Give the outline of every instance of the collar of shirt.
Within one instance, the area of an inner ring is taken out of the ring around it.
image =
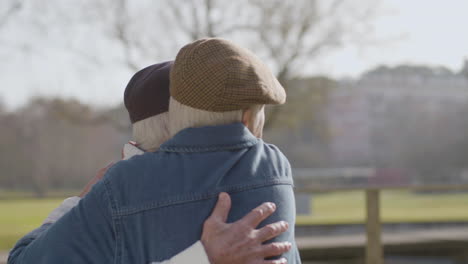
[[[173,137],[160,146],[159,151],[174,152],[205,152],[229,150],[247,148],[256,145],[260,139],[256,138],[241,122],[226,125],[212,126],[208,126],[196,128],[187,128],[179,132]]]

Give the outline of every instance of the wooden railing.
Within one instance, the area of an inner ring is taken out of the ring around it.
[[[384,264],[384,257],[381,228],[380,205],[380,192],[387,190],[400,190],[423,191],[464,191],[468,190],[468,184],[462,184],[456,185],[448,184],[444,185],[406,185],[366,186],[330,186],[310,185],[296,188],[296,193],[308,193],[332,191],[364,191],[366,196],[366,247],[366,264]]]

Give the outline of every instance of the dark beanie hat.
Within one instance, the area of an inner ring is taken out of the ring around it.
[[[168,61],[162,63],[151,65],[139,71],[132,77],[127,86],[124,93],[124,103],[130,117],[132,124],[142,120],[168,111],[170,94],[169,93],[169,76],[173,61]]]

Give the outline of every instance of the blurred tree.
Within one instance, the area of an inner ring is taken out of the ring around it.
[[[0,115],[3,115],[6,110],[5,104],[2,97],[0,95]]]
[[[238,39],[242,42],[246,42],[249,47],[274,66],[278,79],[290,95],[290,88],[295,88],[287,82],[300,74],[304,68],[310,66],[316,58],[339,47],[347,40],[356,37],[364,38],[358,29],[362,30],[362,27],[368,27],[368,22],[377,10],[379,1],[362,2],[358,12],[344,0],[336,0],[327,2],[315,0],[277,0],[265,1],[261,0],[243,1],[199,0],[187,0],[183,6],[179,2],[166,0],[170,12],[164,12],[169,25],[178,25],[181,32],[192,41],[202,37],[214,37],[219,36]],[[285,111],[285,107],[269,107],[265,129],[271,128],[275,123],[281,111]],[[299,113],[290,112],[291,116]],[[363,32],[369,33],[368,28]],[[248,41],[243,41],[246,37]]]
[[[329,145],[331,138],[331,134],[328,123],[328,109],[330,98],[337,86],[336,81],[326,77],[312,77],[308,78],[296,78],[287,82],[295,89],[291,89],[288,96],[288,103],[283,106],[277,117],[277,123],[282,125],[269,130],[265,131],[265,139],[278,145],[291,161],[292,165],[296,167],[326,167],[330,165]]]
[[[23,6],[24,0],[2,0],[0,3],[0,28],[6,24],[11,17],[21,10]]]
[[[316,0],[272,0],[268,1],[256,0],[240,0],[236,1],[216,0],[189,0],[175,1],[171,0],[157,1],[100,0],[90,2],[96,18],[93,23],[99,23],[111,38],[121,44],[126,65],[133,70],[141,69],[143,61],[158,59],[174,53],[174,48],[203,37],[223,37],[234,40],[247,46],[273,66],[278,78],[288,91],[291,87],[287,81],[299,76],[305,68],[313,66],[314,62],[318,57],[338,48],[344,43],[360,43],[373,37],[369,21],[372,19],[378,9],[380,1],[363,1],[358,5],[347,0],[320,1]],[[266,127],[269,128],[274,122],[283,107],[270,108]]]
[[[80,34],[69,34],[75,30],[82,30],[84,24],[103,33],[96,36],[110,41],[109,45],[116,45],[120,48],[122,63],[134,72],[144,66],[157,60],[168,59],[185,43],[204,37],[222,37],[231,39],[253,50],[272,67],[278,78],[289,94],[294,87],[287,82],[297,77],[307,69],[313,67],[318,58],[340,47],[344,44],[361,44],[374,38],[370,22],[378,11],[381,0],[363,0],[358,4],[350,0],[319,1],[315,0],[239,0],[235,1],[219,0],[182,0],[178,1],[168,0],[155,1],[143,0],[136,1],[124,0],[84,0],[70,4],[59,0],[51,0],[44,3],[31,1],[30,9],[41,7],[45,10],[36,16],[51,17],[43,22],[54,26],[54,31],[62,31],[63,38],[72,38],[65,41],[68,52],[77,52],[80,57],[92,58],[101,56],[90,51],[77,50],[72,44]],[[274,125],[280,111],[285,111],[283,107],[272,107],[267,109],[267,117],[266,130]],[[25,0],[8,0],[12,10],[17,10]],[[113,119],[105,115],[86,121],[92,124],[106,119],[111,123]],[[72,116],[70,112],[66,117],[76,121],[85,122],[84,118]],[[121,123],[114,126],[122,129]],[[72,8],[74,13],[67,12]]]
[[[380,80],[384,78],[390,79],[401,80],[409,79],[417,77],[424,78],[437,78],[452,77],[456,75],[455,73],[448,68],[443,66],[434,67],[423,65],[398,65],[393,67],[383,66],[379,66],[374,69],[370,70],[363,74],[362,79],[375,79]]]
[[[468,59],[465,59],[464,62],[464,64],[460,72],[461,75],[468,79]]]
[[[0,189],[10,188],[19,186],[21,181],[24,170],[23,169],[25,165],[22,154],[21,145],[17,144],[18,140],[18,120],[15,114],[7,113],[3,112],[0,116],[0,127],[2,128],[0,131],[0,168],[2,169],[2,173],[0,173]]]
[[[409,179],[418,184],[435,184],[452,182],[457,183],[461,181],[460,169],[468,167],[468,138],[465,133],[468,129],[468,121],[465,117],[468,113],[468,106],[461,100],[452,98],[436,97],[421,88],[418,93],[408,93],[404,96],[389,96],[385,97],[384,93],[376,94],[369,98],[369,115],[371,127],[371,138],[373,166],[383,168],[406,168],[418,172]],[[403,75],[417,77],[418,74],[405,74]],[[403,82],[403,87],[412,87],[405,85]]]
[[[110,126],[108,122],[96,123],[92,125],[76,122],[61,115],[72,112],[75,117],[80,115],[86,118],[103,115],[100,113],[112,110],[96,110],[75,100],[67,100],[55,98],[34,98],[23,107],[14,112],[0,115],[0,124],[2,128],[0,132],[0,167],[3,171],[0,175],[0,186],[4,188],[30,190],[38,197],[45,196],[50,189],[77,189],[82,187],[95,173],[98,169],[104,166],[110,161],[119,159],[121,147],[124,141],[128,139],[129,135],[121,132]]]
[[[280,81],[285,81],[300,74],[303,67],[311,64],[313,59],[333,49],[337,48],[346,41],[351,41],[351,37],[368,39],[369,29],[369,21],[377,10],[379,1],[364,1],[357,5],[349,5],[349,1],[343,0],[336,0],[327,2],[315,0],[250,0],[231,1],[219,0],[193,0],[175,1],[165,0],[167,7],[161,10],[162,23],[166,24],[166,29],[172,31],[178,28],[178,33],[185,37],[182,41],[192,41],[204,37],[215,37],[219,36],[237,40],[245,44],[273,65]]]
[[[54,114],[57,120],[64,120],[80,126],[94,126],[104,124],[108,124],[119,132],[129,132],[131,129],[131,124],[126,110],[123,103],[120,104],[113,108],[106,109],[101,111],[97,111],[93,109],[88,105],[84,105],[76,100],[64,100],[56,98],[52,100],[53,104],[51,107],[51,113]]]

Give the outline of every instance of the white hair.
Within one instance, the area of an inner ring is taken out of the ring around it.
[[[242,122],[243,110],[230,111],[224,112],[213,112],[197,109],[180,103],[172,97],[170,97],[169,110],[169,134],[171,138],[180,131],[186,128],[193,127],[212,126],[229,124],[238,122]],[[256,105],[251,107],[254,114],[254,119],[257,119],[258,113],[263,110],[263,105]],[[263,127],[263,122],[261,126]]]
[[[133,139],[138,145],[142,149],[146,151],[154,151],[158,149],[162,143],[169,139],[169,131],[168,126],[169,120],[169,116],[168,111],[139,121],[133,124]]]

